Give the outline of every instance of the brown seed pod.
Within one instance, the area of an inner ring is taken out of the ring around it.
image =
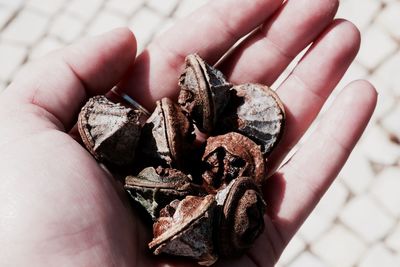
[[[214,212],[216,203],[214,196],[208,195],[204,197],[188,196],[181,201],[175,200],[161,210],[160,217],[153,226],[153,233],[154,239],[149,243],[149,247],[155,255],[163,253],[172,255],[188,257],[197,260],[198,264],[208,266],[212,264],[218,259],[214,252],[214,248],[212,234],[212,225],[214,217]]]
[[[145,114],[138,110],[134,110],[112,102],[108,100],[105,96],[95,96],[90,99],[82,109],[79,115],[78,122],[78,130],[85,146],[94,157],[100,161],[118,165],[132,165],[135,155],[135,151],[140,135]]]
[[[178,101],[182,108],[188,112],[190,116],[194,121],[198,129],[206,133],[211,132],[220,115],[223,111],[229,99],[229,89],[233,86],[229,83],[228,83],[222,73],[208,64],[196,54],[191,54],[186,57],[186,65],[185,70],[181,76],[179,82],[181,89]]]
[[[259,188],[256,184],[253,179],[246,177],[239,177],[231,182],[226,188],[218,192],[216,196],[217,206],[221,212],[217,213],[219,216],[214,225],[218,252],[221,257],[231,257],[238,256],[251,246],[259,235],[263,232],[265,226],[263,217],[265,212],[266,205],[263,199]]]
[[[176,167],[180,169],[184,166],[185,157],[190,153],[194,139],[193,126],[181,109],[180,106],[174,103],[169,98],[164,98],[156,102],[156,108],[143,127],[140,142],[140,150],[141,155],[148,159],[152,166],[157,165]]]
[[[203,185],[209,193],[215,193],[226,186],[234,179],[240,176],[248,176],[253,178],[258,185],[261,185],[265,178],[265,165],[263,156],[259,146],[247,137],[238,133],[232,132],[227,134],[208,138],[204,154],[202,159],[204,164],[205,169],[202,176],[203,180]]]
[[[156,169],[152,167],[144,168],[137,176],[127,176],[125,180],[125,188],[134,200],[144,207],[153,220],[155,220],[161,209],[175,199],[182,199],[188,195],[204,195],[204,191],[200,186],[193,184],[190,176],[188,176],[180,171],[175,169],[163,168],[159,167]]]
[[[230,103],[222,117],[223,118],[218,125],[220,126],[217,130],[218,133],[224,133],[232,131],[237,131],[250,138],[258,144],[262,146],[262,150],[265,155],[269,154],[279,141],[283,133],[285,121],[285,115],[284,106],[275,92],[267,86],[259,84],[248,84],[234,86],[231,91],[233,95]]]

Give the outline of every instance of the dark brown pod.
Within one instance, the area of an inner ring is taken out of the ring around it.
[[[204,171],[202,177],[203,181],[203,185],[209,193],[215,193],[226,186],[234,179],[241,176],[247,176],[251,177],[255,180],[256,184],[261,185],[265,178],[265,162],[259,145],[254,142],[242,134],[232,132],[227,134],[208,138],[204,154],[202,159],[204,164]]]
[[[223,74],[218,70],[209,65],[201,58],[196,54],[192,54],[187,56],[185,60],[186,64],[185,70],[181,76],[179,82],[181,89],[178,101],[182,108],[187,111],[200,131],[207,133],[210,133],[213,129],[216,122],[223,111],[229,99],[229,89],[233,86],[227,82]]]
[[[224,114],[222,119],[218,125],[220,126],[217,130],[218,133],[224,133],[232,131],[237,131],[250,138],[258,144],[262,146],[262,150],[265,155],[269,154],[279,141],[283,133],[285,122],[285,115],[284,106],[275,92],[267,86],[259,84],[248,84],[234,86],[231,91],[232,92],[231,101]]]
[[[231,257],[238,256],[243,253],[246,249],[250,248],[256,239],[264,231],[264,215],[266,206],[259,188],[252,178],[244,177],[239,177],[231,182],[226,188],[218,192],[216,196],[217,206],[220,210],[218,219],[216,221],[215,232],[219,255],[222,257]]]
[[[176,169],[162,168],[160,167],[156,169],[152,167],[144,168],[137,176],[128,176],[125,180],[125,188],[134,200],[144,207],[153,220],[155,220],[161,209],[175,199],[182,199],[188,195],[204,195],[204,190],[199,186],[192,183],[191,177]]]
[[[141,155],[146,158],[152,166],[158,165],[176,167],[180,169],[184,166],[185,157],[190,153],[194,139],[193,126],[180,108],[180,106],[174,103],[169,98],[164,98],[156,102],[156,108],[143,127],[140,142],[140,147]]]
[[[135,155],[135,151],[140,135],[145,114],[138,110],[134,110],[112,102],[108,100],[105,96],[95,96],[90,99],[82,109],[79,115],[78,122],[78,129],[84,144],[91,154],[98,160],[118,165],[132,165]]]
[[[204,197],[188,196],[181,201],[175,200],[169,205],[164,208],[160,213],[160,217],[153,226],[153,233],[154,239],[149,243],[149,247],[155,255],[163,253],[172,255],[188,257],[198,261],[198,264],[208,266],[213,264],[218,259],[214,252],[214,248],[212,232],[212,227],[214,216],[214,212],[216,205],[215,198],[211,194]]]

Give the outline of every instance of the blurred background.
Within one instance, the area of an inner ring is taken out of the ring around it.
[[[400,73],[400,0],[341,0],[341,5],[337,17],[345,18],[356,24],[362,32],[362,45],[359,55],[338,86],[338,91],[352,79],[367,78],[375,85],[379,93],[379,102],[371,123],[338,178],[291,242],[279,261],[278,266],[299,267],[333,266],[390,267],[400,266]],[[143,49],[152,38],[164,30],[179,18],[186,15],[199,6],[205,3],[205,0],[28,0],[0,0],[0,91],[7,87],[23,64],[48,52],[66,45],[84,36],[97,34],[119,26],[127,26],[133,30],[138,41],[139,50]],[[296,63],[297,58],[274,86],[279,83]]]

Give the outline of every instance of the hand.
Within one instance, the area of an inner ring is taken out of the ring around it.
[[[305,0],[287,1],[283,6],[279,0],[221,0],[213,1],[177,24],[165,34],[159,37],[135,60],[136,46],[132,33],[125,29],[119,29],[98,37],[88,39],[51,54],[42,60],[30,64],[22,70],[11,85],[0,95],[0,230],[0,266],[144,266],[167,263],[166,259],[155,259],[146,252],[146,242],[140,219],[135,217],[126,202],[126,197],[120,186],[69,133],[83,104],[91,95],[104,94],[119,82],[119,88],[150,109],[154,106],[155,100],[165,96],[177,97],[177,78],[182,69],[184,57],[190,53],[196,52],[210,63],[216,63],[238,39],[255,29],[246,39],[217,65],[233,83],[256,82],[271,85],[295,56],[312,42],[309,51],[277,90],[287,110],[287,126],[285,135],[268,162],[273,170],[302,136],[319,112],[325,101],[356,55],[360,40],[359,32],[351,23],[343,20],[332,20],[339,4],[336,0]],[[265,217],[266,229],[249,252],[241,258],[228,262],[222,259],[218,264],[230,266],[273,266],[289,241],[337,175],[368,122],[376,104],[376,91],[367,81],[355,81],[342,90],[324,116],[318,127],[292,158],[269,179],[264,189],[269,212]]]

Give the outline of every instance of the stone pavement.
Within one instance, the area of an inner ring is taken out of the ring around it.
[[[354,22],[362,30],[362,45],[359,55],[337,88],[341,88],[350,81],[359,78],[366,78],[372,81],[379,91],[379,102],[373,120],[336,181],[294,238],[280,260],[277,266],[302,267],[333,266],[344,267],[349,266],[372,267],[381,266],[388,267],[400,266],[400,102],[400,0],[342,0],[338,15]],[[16,72],[25,62],[43,55],[52,50],[66,45],[85,35],[90,35],[106,31],[117,26],[128,26],[136,33],[140,51],[154,36],[167,27],[178,18],[184,16],[206,1],[203,0],[30,0],[0,0],[0,90],[4,89],[12,80]]]

